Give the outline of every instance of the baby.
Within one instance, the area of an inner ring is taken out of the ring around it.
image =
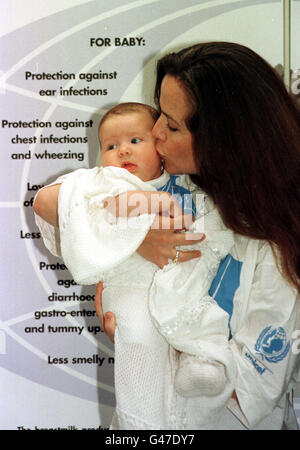
[[[171,176],[163,170],[151,131],[159,113],[151,107],[137,103],[127,103],[118,105],[107,112],[100,122],[99,135],[103,168],[81,169],[59,178],[56,182],[40,191],[34,205],[37,221],[46,245],[52,253],[62,257],[77,284],[93,284],[103,280],[103,313],[109,310],[115,313],[117,321],[115,340],[115,372],[116,410],[113,427],[122,429],[137,428],[142,429],[169,428],[171,410],[166,385],[171,384],[180,395],[187,398],[197,396],[210,397],[219,395],[230,384],[232,365],[227,349],[228,333],[228,315],[207,295],[210,285],[217,271],[220,260],[227,255],[232,244],[232,236],[222,223],[215,208],[204,217],[207,225],[205,244],[194,244],[192,248],[201,248],[201,258],[180,264],[171,262],[161,270],[155,265],[139,256],[136,252],[158,214],[170,214],[174,217],[183,213],[195,215],[196,211],[185,177]],[[50,189],[59,185],[57,195],[60,238],[44,220],[52,221],[41,211],[39,195],[50,196]],[[179,351],[170,358],[167,341]],[[159,318],[151,314],[154,309],[159,312]],[[197,232],[196,220],[192,228]],[[217,361],[211,355],[218,355]]]

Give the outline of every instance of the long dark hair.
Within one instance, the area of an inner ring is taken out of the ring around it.
[[[251,238],[267,240],[271,245],[283,275],[299,290],[300,286],[300,108],[289,94],[279,75],[265,60],[248,48],[238,44],[222,42],[211,42],[196,45],[165,56],[158,62],[155,95],[156,101],[159,105],[161,83],[166,74],[173,76],[180,82],[191,101],[191,113],[187,121],[187,125],[193,136],[195,161],[198,169],[197,175],[192,176],[193,181],[207,192],[214,200],[226,225],[234,231]]]

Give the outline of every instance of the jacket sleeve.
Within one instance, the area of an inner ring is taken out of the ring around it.
[[[235,389],[242,414],[241,419],[248,428],[252,428],[271,413],[285,395],[294,372],[297,362],[298,355],[293,344],[293,339],[296,330],[300,329],[299,296],[296,290],[285,280],[277,268],[273,253],[269,245],[265,244],[260,251],[258,251],[252,274],[250,268],[245,267],[239,290],[237,294],[237,303],[231,320],[233,337],[230,344],[236,367],[236,380]],[[241,319],[243,324],[237,325]]]

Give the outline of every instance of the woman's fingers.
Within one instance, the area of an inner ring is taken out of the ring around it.
[[[204,240],[206,236],[202,233],[182,232],[187,230],[193,221],[193,217],[190,215],[186,215],[175,218],[171,218],[157,215],[149,232],[137,251],[142,257],[157,265],[161,269],[176,257],[176,252],[178,247],[198,243]],[[201,256],[201,252],[198,250],[191,250],[183,251],[181,249],[177,262],[184,262]]]
[[[194,219],[193,215],[189,214],[184,214],[186,215],[181,215],[173,218],[166,216],[157,215],[152,224],[151,229],[154,230],[158,230],[174,232],[175,231],[179,232],[182,231],[186,231],[187,233],[185,234],[186,238],[185,239],[195,240],[199,240],[203,235],[203,233],[198,233],[188,232],[189,229],[193,223]]]
[[[202,233],[188,233],[190,232],[182,233],[176,233],[176,232],[172,234],[172,242],[175,248],[177,246],[191,245],[195,243],[199,243],[203,241],[205,239],[205,235]]]
[[[177,247],[187,245],[189,245],[202,242],[205,238],[205,235],[202,233],[183,233],[173,232],[172,237],[172,245],[173,243],[172,254],[168,257],[174,260],[176,256],[177,252]],[[179,263],[188,261],[195,258],[199,258],[201,255],[201,250],[185,250],[180,249],[177,260]]]
[[[201,253],[199,250],[185,251],[181,251],[180,249],[179,254],[177,259],[177,263],[181,263],[189,261],[189,260],[201,257]],[[160,269],[163,269],[163,267],[172,261],[176,258],[176,253],[177,253],[176,249],[174,249],[169,253],[173,253],[171,257],[167,257],[159,256],[158,255],[156,264],[158,265]]]
[[[193,250],[195,251],[180,251],[178,257],[178,263],[184,262],[188,261],[192,259],[198,258],[201,256],[201,252],[197,250]]]
[[[194,220],[192,215],[190,214],[186,214],[184,215],[180,215],[176,217],[172,218],[168,216],[157,215],[151,227],[151,229],[158,230],[188,230],[189,228],[192,224]]]

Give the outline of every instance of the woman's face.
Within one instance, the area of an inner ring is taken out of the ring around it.
[[[167,172],[171,174],[181,174],[186,173],[193,174],[197,174],[197,168],[194,160],[193,147],[193,138],[185,123],[190,113],[190,101],[184,89],[176,78],[167,74],[163,79],[161,86],[160,103],[161,114],[154,126],[152,133],[156,140],[156,148],[159,154],[164,161],[164,166]]]

